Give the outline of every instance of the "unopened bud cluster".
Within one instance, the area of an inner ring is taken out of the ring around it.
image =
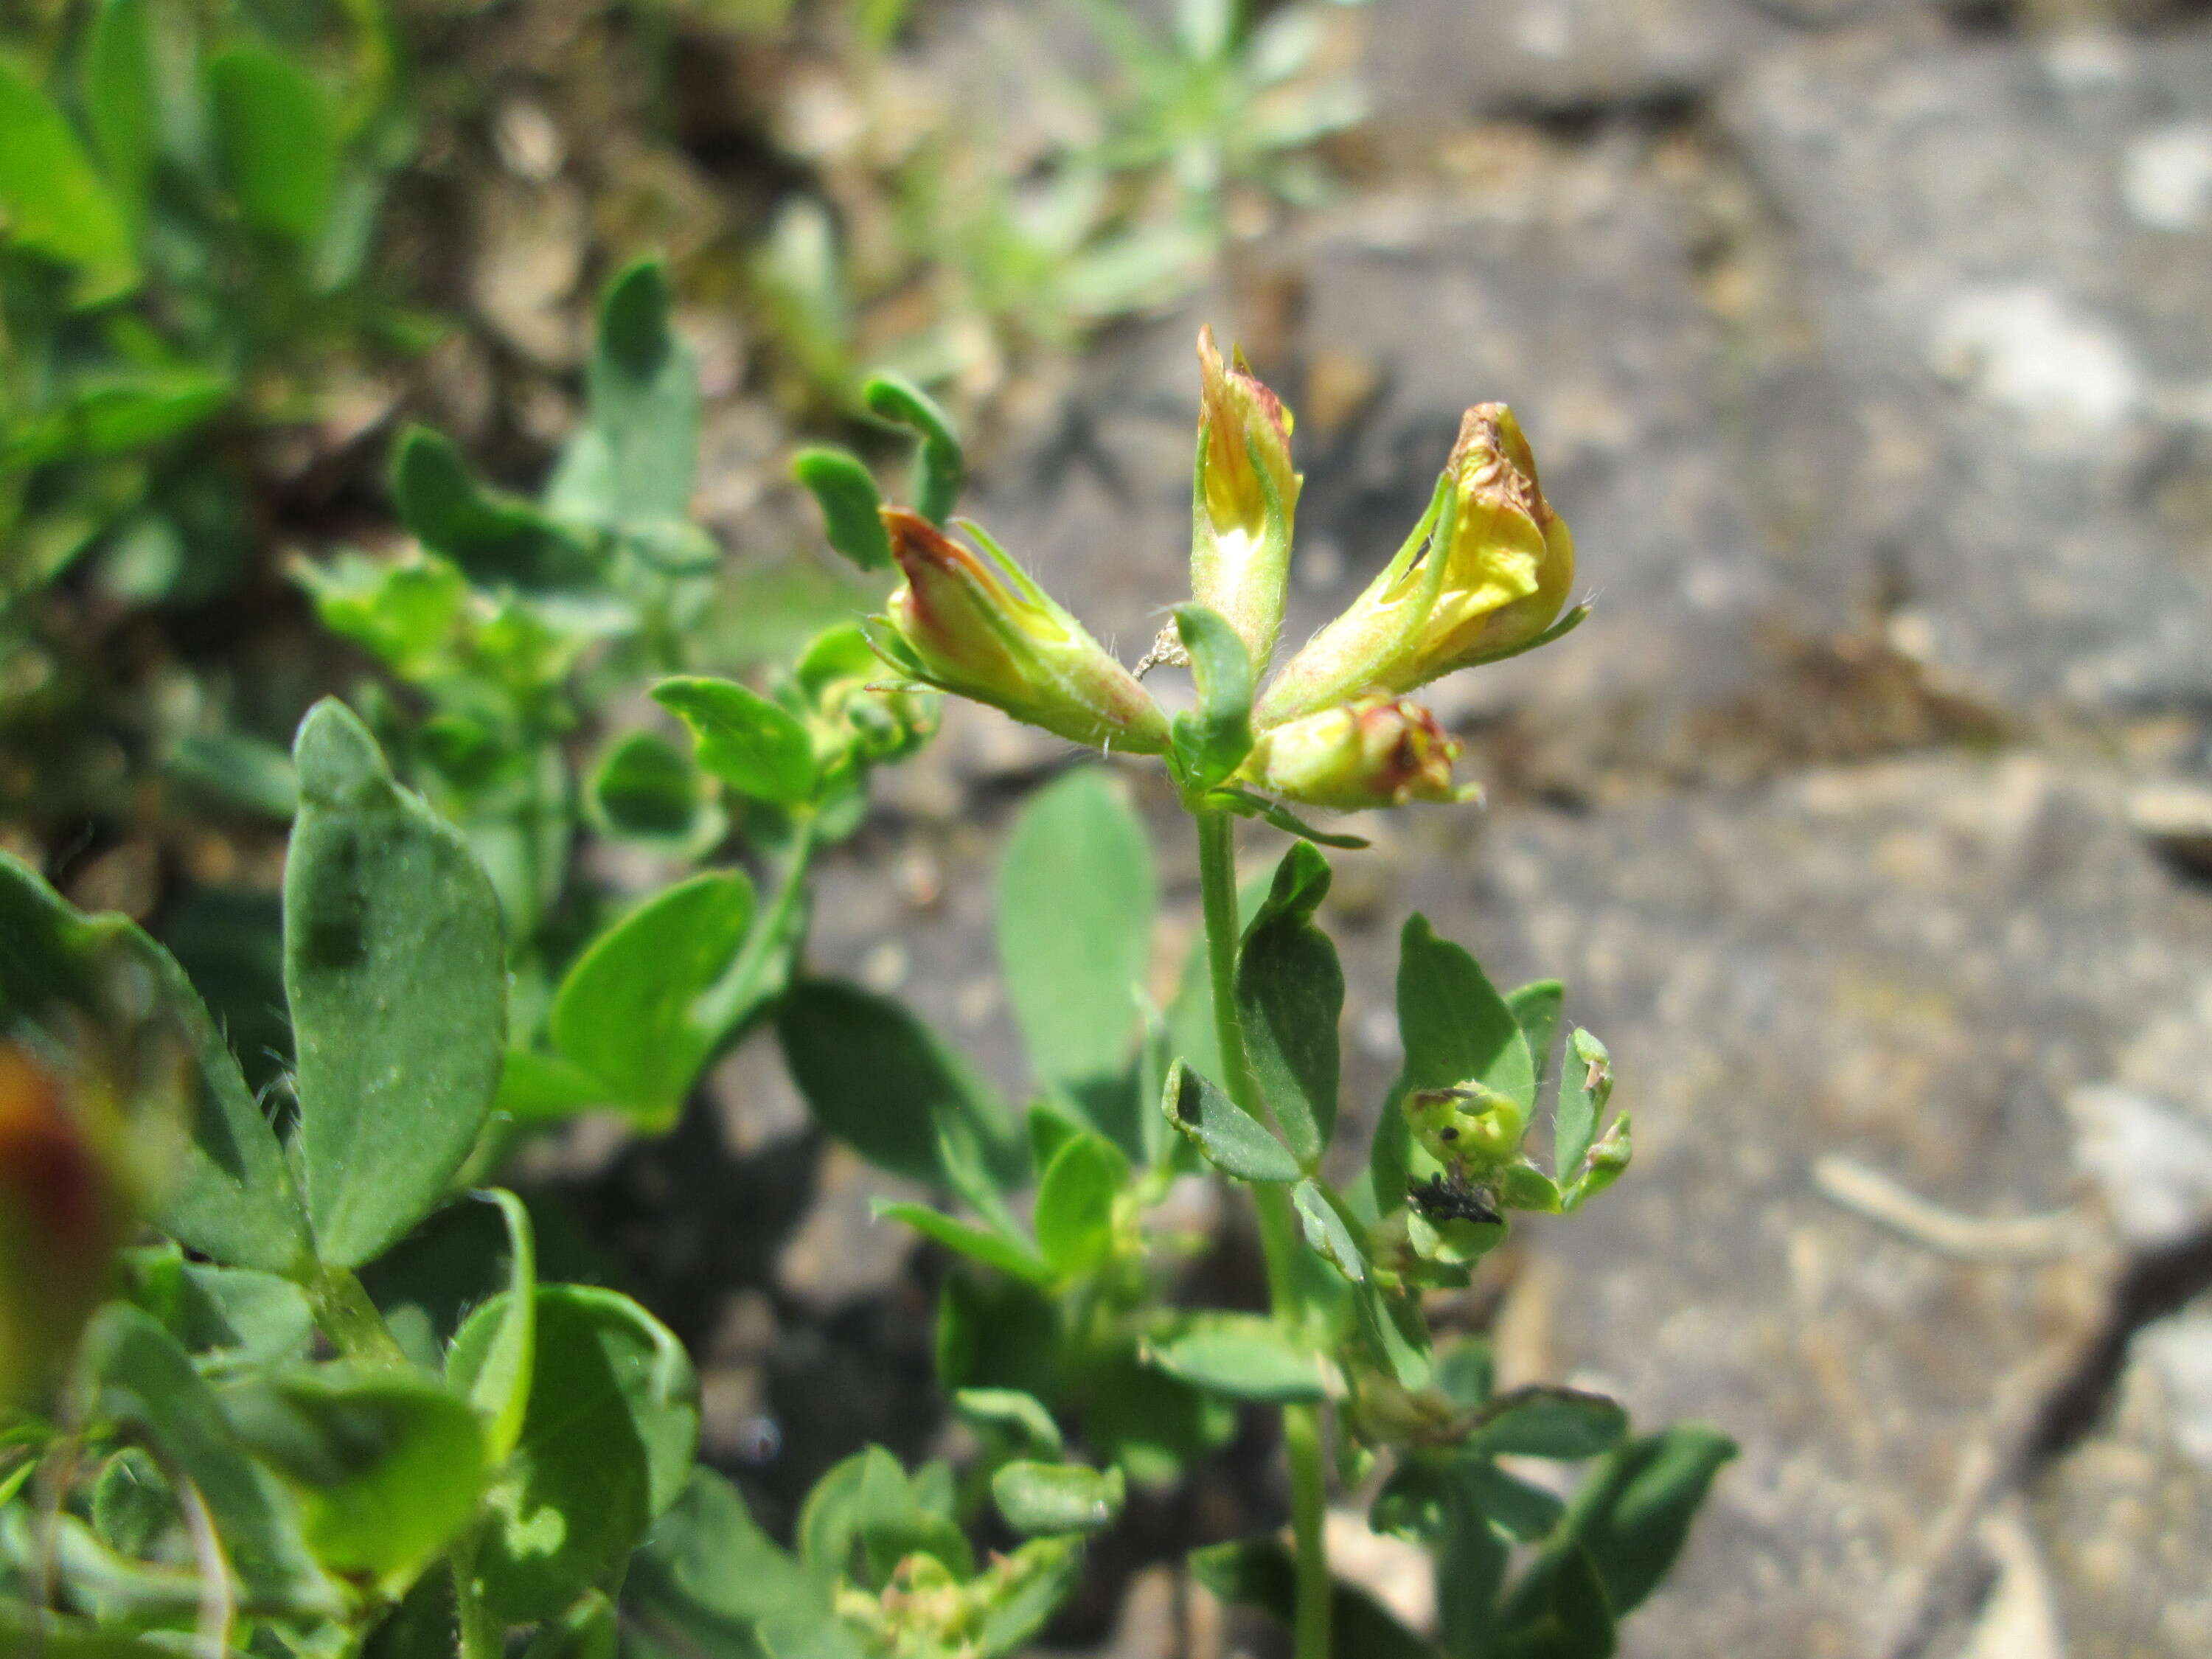
[[[1443,675],[1544,644],[1581,620],[1581,608],[1563,615],[1574,577],[1573,539],[1543,495],[1528,443],[1506,406],[1490,403],[1468,409],[1425,514],[1395,557],[1346,611],[1316,635],[1255,696],[1280,634],[1301,477],[1292,469],[1291,413],[1237,354],[1226,360],[1200,331],[1201,394],[1193,494],[1192,599],[1224,621],[1247,659],[1233,675],[1218,661],[1196,663],[1202,702],[1228,683],[1249,698],[1249,743],[1229,778],[1183,752],[1180,730],[1139,682],[976,526],[962,525],[974,547],[910,511],[883,509],[892,554],[905,577],[869,635],[883,659],[907,678],[992,704],[1024,720],[1090,747],[1170,757],[1188,793],[1223,804],[1262,796],[1335,811],[1467,799],[1477,792],[1452,781],[1460,747],[1407,693]]]

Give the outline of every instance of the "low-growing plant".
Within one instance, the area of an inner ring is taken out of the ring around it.
[[[416,351],[431,337],[426,324],[382,294],[373,273],[373,233],[388,181],[413,144],[387,19],[378,0],[320,1],[279,9],[175,0],[103,0],[0,21],[0,732],[15,759],[0,787],[0,811],[37,831],[125,810],[143,769],[102,763],[118,742],[141,759],[174,734],[179,686],[148,692],[144,647],[116,647],[146,607],[203,604],[235,589],[265,544],[276,480],[305,470],[300,438],[358,419],[341,409],[382,364]]]
[[[971,394],[996,390],[1012,365],[1069,349],[1111,319],[1152,310],[1204,285],[1252,203],[1314,204],[1328,193],[1316,144],[1365,120],[1370,100],[1350,64],[1334,62],[1332,15],[1359,0],[1300,0],[1267,9],[1233,0],[1178,0],[1164,27],[1127,0],[1082,0],[1003,19],[1001,78],[1024,90],[1018,110],[949,92],[940,75],[915,80],[892,96],[866,96],[888,76],[915,73],[880,51],[882,37],[843,58],[842,76],[859,90],[856,132],[834,155],[802,155],[818,185],[783,203],[751,255],[754,292],[792,377],[831,403],[849,403],[862,362],[890,362],[926,384],[950,383]],[[1087,32],[1105,61],[1077,72],[1054,63],[1063,48],[1020,39],[1019,26],[1068,37]]]
[[[408,338],[410,320],[376,297],[366,275],[373,229],[387,177],[409,151],[386,20],[375,3],[305,7],[285,26],[264,25],[250,7],[183,5],[171,0],[108,0],[80,10],[85,26],[52,40],[44,76],[26,58],[0,54],[0,119],[11,138],[0,157],[0,301],[9,346],[0,390],[0,520],[10,586],[37,586],[86,556],[105,560],[106,581],[134,599],[201,599],[228,584],[250,539],[236,438],[258,428],[320,418],[302,374],[344,345]]]
[[[887,998],[805,970],[801,902],[756,915],[742,875],[711,868],[650,897],[552,976],[518,915],[437,722],[473,719],[489,752],[536,764],[562,726],[529,724],[492,666],[412,675],[428,713],[384,723],[430,783],[430,799],[401,787],[368,724],[327,702],[300,729],[283,952],[295,1061],[264,1110],[175,963],[125,920],[78,915],[21,863],[0,863],[0,1631],[68,1656],[252,1653],[486,1659],[526,1637],[531,1656],[979,1659],[1017,1650],[1072,1593],[1087,1534],[1115,1523],[1127,1486],[1201,1478],[1244,1412],[1277,1414],[1290,1528],[1197,1550],[1190,1570],[1221,1597],[1279,1617],[1298,1657],[1601,1658],[1670,1565],[1730,1443],[1695,1425],[1634,1436],[1617,1402],[1571,1388],[1497,1388],[1483,1344],[1433,1339],[1424,1297],[1465,1285],[1516,1212],[1571,1214],[1626,1170],[1630,1123],[1611,1109],[1612,1060],[1548,980],[1501,994],[1468,952],[1415,915],[1403,927],[1396,996],[1404,1060],[1363,1149],[1338,1133],[1343,971],[1320,919],[1334,848],[1364,844],[1298,815],[1462,801],[1455,744],[1408,695],[1436,678],[1553,641],[1574,627],[1572,545],[1510,410],[1470,409],[1425,515],[1365,592],[1262,684],[1280,627],[1299,481],[1281,404],[1202,336],[1191,593],[1146,660],[1189,668],[1194,698],[1172,714],[975,526],[951,520],[958,443],[910,386],[879,382],[871,402],[921,435],[912,507],[883,505],[868,471],[836,451],[799,459],[840,551],[905,579],[859,636],[817,642],[775,696],[693,673],[657,685],[750,836],[802,873],[811,839],[857,816],[867,768],[915,740],[917,700],[938,690],[986,702],[1082,747],[1160,762],[1198,836],[1204,938],[1170,1007],[1143,997],[1158,894],[1144,827],[1103,768],[1075,769],[1024,809],[999,870],[999,949],[1036,1089],[1018,1115],[917,1018]],[[824,1128],[940,1198],[884,1210],[953,1254],[939,1311],[939,1379],[978,1449],[957,1468],[864,1448],[822,1477],[780,1545],[723,1478],[695,1467],[696,1384],[680,1345],[641,1307],[609,1289],[538,1283],[528,1210],[477,1176],[495,1161],[520,1086],[665,1124],[750,1000]],[[648,266],[609,292],[589,422],[541,507],[489,497],[432,439],[410,440],[400,491],[428,553],[322,596],[364,593],[362,617],[409,616],[401,571],[471,623],[423,636],[450,653],[527,599],[530,627],[617,599],[640,663],[682,647],[678,495],[622,493],[671,463],[665,303]],[[1324,1525],[1332,1477],[1376,1527],[1433,1552],[1439,1627],[1431,1641],[1331,1572]],[[1180,1268],[1206,1247],[1165,1200],[1194,1176],[1249,1198],[1267,1271],[1266,1310],[1187,1306]],[[722,849],[673,750],[592,775],[607,822],[638,811],[696,857]],[[1237,820],[1287,832],[1288,851],[1239,892]],[[1526,1459],[1590,1466],[1571,1491],[1529,1474]],[[573,557],[599,574],[549,591],[533,580]],[[1549,1164],[1529,1145],[1548,1098]]]
[[[699,395],[693,359],[674,330],[664,270],[650,260],[622,271],[605,288],[587,380],[586,415],[535,503],[488,488],[445,437],[416,428],[398,441],[393,499],[416,544],[397,560],[353,553],[300,568],[327,626],[368,650],[406,692],[403,699],[368,687],[362,702],[401,771],[462,831],[501,897],[513,990],[500,1114],[524,1127],[592,1109],[617,1109],[648,1130],[672,1125],[698,1073],[774,999],[803,930],[806,879],[815,854],[859,825],[869,769],[910,753],[933,728],[933,697],[871,689],[880,671],[857,627],[836,625],[810,641],[764,696],[735,681],[691,675],[724,553],[689,516],[698,446]],[[575,841],[585,828],[680,870],[749,848],[775,872],[764,899],[742,869],[706,869],[619,913],[604,893],[573,882]],[[878,377],[863,394],[884,420],[919,434],[916,500],[943,518],[960,490],[964,459],[941,410],[910,385]],[[848,452],[821,449],[801,455],[799,470],[830,507],[832,534],[864,564],[889,565],[872,475]],[[619,701],[654,680],[653,697],[697,738],[696,760],[648,723],[614,733],[579,762],[568,751]]]

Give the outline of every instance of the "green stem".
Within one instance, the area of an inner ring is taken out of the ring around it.
[[[411,1364],[355,1273],[346,1268],[322,1266],[304,1283],[317,1322],[344,1358],[380,1369],[407,1369]]]
[[[506,1632],[487,1607],[475,1582],[480,1535],[472,1532],[453,1551],[449,1564],[453,1583],[459,1638],[459,1659],[502,1659]]]
[[[1233,820],[1225,813],[1201,811],[1195,812],[1199,836],[1201,895],[1216,1030],[1228,1092],[1239,1107],[1264,1122],[1269,1116],[1249,1064],[1235,993],[1235,969],[1240,931],[1234,867]],[[1318,1412],[1312,1405],[1283,1407],[1283,1433],[1290,1469],[1296,1566],[1294,1659],[1331,1659],[1331,1584],[1324,1538],[1326,1492]],[[1273,1316],[1285,1323],[1296,1316],[1298,1300],[1294,1274],[1297,1225],[1289,1194],[1279,1184],[1252,1185]]]
[[[763,970],[787,933],[806,886],[806,879],[817,844],[816,816],[810,811],[798,819],[775,891],[768,908],[757,918],[731,968],[709,994],[709,999],[700,1012],[701,1024],[726,1037],[732,1026],[748,1012],[756,999],[756,984]]]

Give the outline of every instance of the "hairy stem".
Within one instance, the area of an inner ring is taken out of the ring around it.
[[[1196,812],[1200,857],[1201,894],[1215,1024],[1227,1091],[1238,1106],[1260,1121],[1270,1121],[1250,1068],[1234,989],[1239,927],[1233,853],[1233,820],[1224,812]],[[1290,1468],[1296,1572],[1295,1659],[1330,1659],[1330,1583],[1323,1532],[1326,1498],[1318,1410],[1310,1405],[1292,1405],[1282,1410],[1283,1433]],[[1289,1194],[1279,1184],[1255,1184],[1249,1188],[1255,1204],[1273,1314],[1279,1322],[1297,1317],[1298,1300],[1293,1273],[1296,1223]]]
[[[346,1268],[322,1266],[304,1283],[318,1324],[344,1358],[380,1369],[406,1369],[411,1364],[355,1273]]]

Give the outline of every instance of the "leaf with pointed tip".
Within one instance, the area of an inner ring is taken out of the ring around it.
[[[787,806],[805,800],[813,793],[817,778],[811,741],[804,725],[787,710],[736,682],[704,677],[681,677],[660,681],[650,692],[654,700],[679,716],[694,734],[701,766],[742,794]]]
[[[537,1285],[534,1231],[527,1210],[513,1193],[491,1188],[478,1195],[498,1208],[509,1240],[509,1274],[504,1310],[495,1328],[491,1329],[467,1390],[467,1399],[483,1420],[487,1462],[494,1467],[504,1462],[520,1440],[530,1397],[536,1350]]]
[[[402,1593],[467,1522],[475,1510],[486,1463],[482,1431],[466,1402],[434,1381],[408,1370],[361,1373],[326,1365],[228,1389],[223,1403],[228,1419],[240,1438],[291,1484],[301,1507],[304,1533],[318,1559],[338,1573],[368,1576],[387,1595]]]
[[[1173,613],[1178,635],[1190,660],[1198,695],[1197,707],[1174,718],[1172,733],[1173,750],[1185,790],[1206,792],[1227,779],[1249,754],[1255,738],[1250,717],[1255,681],[1249,652],[1241,636],[1218,612],[1198,604],[1178,605]]]
[[[980,1139],[993,1169],[1002,1167],[1015,1134],[1006,1108],[963,1060],[897,1002],[840,981],[800,980],[782,996],[776,1007],[776,1030],[788,1069],[818,1123],[878,1167],[922,1182],[951,1184],[942,1162],[945,1140],[938,1126],[947,1116],[964,1118]]]
[[[1276,1403],[1322,1401],[1327,1394],[1315,1353],[1291,1340],[1273,1320],[1256,1316],[1218,1314],[1194,1316],[1176,1336],[1152,1346],[1147,1356],[1153,1365],[1196,1387],[1242,1400]]]
[[[1298,1181],[1304,1173],[1297,1160],[1274,1134],[1192,1067],[1179,1060],[1171,1066],[1163,1096],[1162,1109],[1170,1123],[1199,1146],[1207,1160],[1224,1173],[1248,1182],[1283,1183]]]
[[[1050,1413],[1035,1396],[1019,1389],[977,1388],[957,1389],[952,1401],[956,1414],[975,1425],[1006,1435],[1024,1450],[1046,1459],[1059,1459],[1064,1445],[1061,1431]]]
[[[75,301],[87,306],[118,297],[137,284],[139,272],[125,216],[106,189],[68,122],[23,68],[12,59],[0,58],[0,127],[9,137],[0,156],[0,238],[76,270]]]
[[[1628,1419],[1624,1409],[1613,1399],[1584,1391],[1545,1385],[1531,1385],[1498,1396],[1484,1407],[1465,1445],[1487,1455],[1510,1454],[1571,1462],[1596,1455],[1613,1449],[1626,1432]]]
[[[1716,1474],[1738,1451],[1733,1440],[1705,1425],[1680,1424],[1621,1445],[1591,1472],[1571,1500],[1556,1547],[1538,1559],[1512,1598],[1508,1612],[1516,1613],[1540,1606],[1549,1589],[1547,1582],[1567,1567],[1566,1556],[1577,1550],[1586,1552],[1615,1614],[1625,1615],[1651,1593],[1673,1564]]]
[[[1409,1090],[1446,1088],[1475,1081],[1510,1097],[1526,1111],[1534,1104],[1534,1073],[1529,1050],[1515,1016],[1467,950],[1437,935],[1425,918],[1416,914],[1404,924],[1397,988],[1398,1017],[1406,1056],[1401,1082]]]
[[[222,1539],[227,1559],[247,1595],[299,1607],[319,1606],[335,1617],[343,1607],[337,1588],[317,1565],[302,1531],[300,1509],[272,1470],[246,1454],[225,1415],[219,1397],[173,1338],[148,1315],[127,1304],[111,1304],[96,1316],[87,1331],[81,1362],[99,1419],[138,1425],[198,1491]]]
[[[829,1620],[832,1587],[829,1574],[812,1571],[774,1541],[750,1515],[740,1493],[726,1479],[703,1468],[693,1470],[684,1491],[629,1563],[622,1597],[626,1622],[625,1652],[635,1644],[642,1659],[696,1659],[705,1654],[725,1659],[757,1659],[756,1632],[766,1620],[814,1615]]]
[[[598,566],[576,536],[526,502],[489,489],[476,480],[457,447],[441,433],[412,427],[401,435],[392,474],[392,500],[402,522],[428,549],[449,559],[479,588],[513,587],[532,592],[594,587],[599,581]]]
[[[1039,1182],[1034,1218],[1039,1251],[1059,1276],[1070,1279],[1094,1270],[1106,1262],[1114,1248],[1114,1206],[1128,1174],[1124,1155],[1103,1138],[1085,1133],[1070,1139],[1058,1152]]]
[[[672,297],[663,262],[648,258],[634,263],[611,279],[600,299],[592,354],[586,372],[586,422],[573,441],[547,495],[550,508],[612,529],[683,523],[688,514],[698,450],[700,396],[695,357],[672,326]]]
[[[1554,1170],[1562,1184],[1574,1182],[1587,1157],[1613,1086],[1610,1058],[1603,1044],[1579,1026],[1571,1034],[1564,1061],[1556,1109],[1554,1137]]]
[[[1368,1279],[1366,1253],[1353,1231],[1316,1182],[1310,1178],[1300,1181],[1292,1189],[1292,1201],[1307,1243],[1313,1249],[1336,1267],[1346,1280],[1358,1285]]]
[[[1052,1266],[1020,1242],[998,1231],[974,1226],[919,1203],[879,1201],[874,1211],[878,1218],[899,1221],[955,1252],[1032,1283],[1048,1284],[1055,1275]]]
[[[541,1286],[536,1291],[536,1352],[522,1434],[486,1497],[487,1521],[475,1560],[476,1589],[495,1616],[510,1624],[551,1619],[621,1564],[682,1492],[692,1466],[698,1427],[697,1376],[678,1340],[635,1303],[609,1290],[565,1285]],[[448,1363],[449,1381],[472,1394],[506,1326],[503,1297],[485,1304],[457,1334]]]
[[[1526,984],[1506,994],[1504,1000],[1522,1032],[1538,1082],[1543,1079],[1551,1055],[1563,1009],[1564,987],[1558,980],[1541,980]]]
[[[208,110],[217,161],[245,222],[257,230],[283,237],[304,248],[319,239],[338,189],[342,143],[335,113],[321,88],[301,64],[270,46],[246,40],[217,52],[206,63]]]

